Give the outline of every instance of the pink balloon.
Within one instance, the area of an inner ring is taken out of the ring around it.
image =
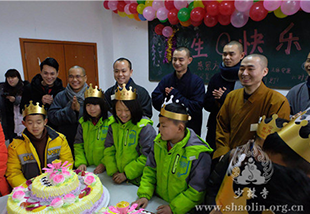
[[[128,0],[124,0],[125,3],[128,4],[132,3],[132,1]]]
[[[172,35],[173,31],[173,29],[169,26],[167,26],[163,28],[162,33],[165,37],[170,37]]]
[[[129,10],[129,5],[131,4],[126,4],[124,8],[124,12],[128,15],[132,14]]]
[[[151,21],[155,18],[155,14],[156,12],[154,8],[150,6],[149,6],[145,8],[144,8],[143,12],[143,16],[149,21]]]
[[[231,16],[231,23],[234,27],[239,28],[243,27],[248,21],[249,17],[250,16],[247,16],[245,12],[235,11],[234,12]]]
[[[165,20],[169,17],[167,16],[169,11],[164,7],[162,7],[158,9],[156,14],[158,19],[161,20]]]
[[[164,1],[160,0],[154,0],[152,4],[152,7],[156,10],[157,10],[162,7],[164,7]]]
[[[273,11],[277,9],[281,6],[282,2],[282,0],[264,0],[263,4],[266,10],[271,11]]]
[[[286,0],[288,1],[283,1],[281,6],[281,10],[283,14],[288,15],[292,15],[296,13],[300,8],[300,1],[292,0]]]
[[[240,11],[241,12],[249,11],[249,10],[253,4],[253,0],[236,0],[235,2],[235,6],[236,10]]]
[[[306,12],[309,13],[310,13],[310,1],[301,1],[300,4],[301,9]]]
[[[175,8],[179,10],[183,8],[187,7],[188,4],[186,0],[176,0],[178,1],[174,1],[174,4]]]
[[[109,1],[108,4],[109,9],[115,11],[113,10],[117,10],[117,7],[118,1]]]

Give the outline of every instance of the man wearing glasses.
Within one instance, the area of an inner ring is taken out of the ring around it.
[[[68,74],[68,84],[64,91],[60,92],[55,98],[48,112],[48,117],[50,121],[54,124],[58,126],[58,131],[64,134],[66,137],[70,147],[73,155],[73,145],[75,137],[79,119],[83,116],[84,93],[87,88],[87,83],[86,85],[87,77],[84,68],[78,66],[74,66],[69,69]]]

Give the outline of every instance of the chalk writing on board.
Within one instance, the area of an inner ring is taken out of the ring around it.
[[[292,23],[282,32],[281,33],[279,39],[280,44],[275,49],[279,51],[283,45],[284,42],[287,42],[287,49],[286,47],[285,52],[288,56],[289,55],[291,51],[292,41],[296,47],[296,49],[300,51],[301,49],[301,47],[298,41],[299,41],[299,37],[293,37],[293,33],[291,32],[290,32],[288,37],[286,38],[284,38],[285,33],[286,34],[291,30],[294,25],[294,23]]]

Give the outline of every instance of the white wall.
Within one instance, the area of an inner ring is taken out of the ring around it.
[[[112,70],[112,63],[119,57],[127,57],[132,61],[134,70],[133,77],[136,83],[142,85],[151,93],[158,83],[148,81],[148,31],[147,22],[139,22],[134,19],[124,18],[120,17],[112,12],[104,9],[102,5],[103,1],[88,2],[76,1],[78,2],[62,1],[48,2],[44,1],[26,2],[8,2],[0,1],[0,81],[4,81],[4,74],[8,68],[15,68],[23,73],[21,54],[20,49],[19,38],[27,38],[69,41],[92,42],[97,43],[99,76],[100,88],[106,89],[114,84],[114,80]],[[206,128],[206,121],[208,117],[208,113],[204,110],[204,121],[202,133],[202,137],[205,138]],[[155,127],[158,122],[157,111],[153,109],[153,119]],[[282,90],[281,93],[286,95],[287,91]]]

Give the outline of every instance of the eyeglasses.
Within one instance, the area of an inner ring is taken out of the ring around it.
[[[81,78],[86,76],[84,75],[79,75],[73,76],[75,75],[69,75],[68,78],[71,79],[75,79],[73,78],[79,79],[83,79]]]

